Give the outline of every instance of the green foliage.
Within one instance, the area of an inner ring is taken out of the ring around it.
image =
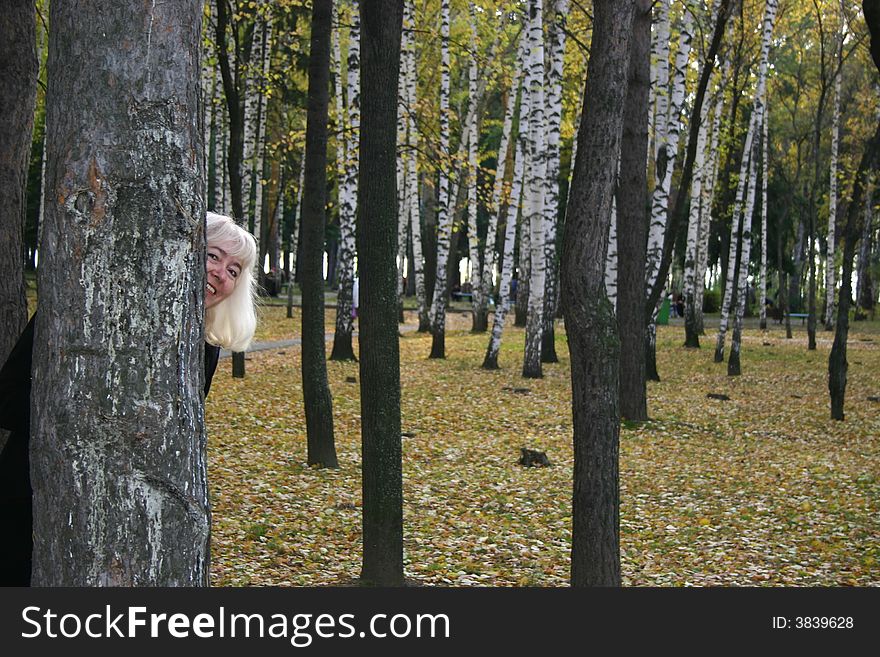
[[[703,311],[706,314],[716,313],[720,312],[721,306],[721,291],[716,288],[704,290]]]

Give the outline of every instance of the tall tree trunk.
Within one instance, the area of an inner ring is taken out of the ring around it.
[[[528,125],[531,156],[526,181],[527,198],[526,211],[529,223],[531,265],[527,324],[522,375],[527,378],[542,378],[541,349],[546,265],[545,258],[544,201],[546,166],[545,137],[546,123],[544,117],[544,47],[542,9],[541,0],[530,0],[529,8],[530,16],[530,55],[526,81],[531,99]]]
[[[851,300],[851,283],[852,261],[859,233],[858,222],[858,215],[861,209],[861,197],[867,184],[868,175],[877,169],[880,156],[880,122],[874,135],[867,144],[857,172],[851,201],[848,208],[844,239],[844,253],[836,332],[829,360],[829,387],[832,419],[841,420],[845,419],[844,408],[848,364],[846,358],[846,347],[849,325],[849,307]],[[871,38],[870,47],[875,66],[880,70],[880,0],[863,0],[863,10]]]
[[[449,148],[449,111],[450,77],[449,33],[450,31],[449,0],[441,0],[441,45],[440,126],[439,144],[440,168],[437,229],[437,250],[436,271],[431,312],[432,334],[432,348],[429,358],[445,358],[445,322],[447,298],[447,262],[449,254],[452,228],[449,194],[448,162]]]
[[[34,2],[30,0],[12,0],[0,15],[0,197],[3,201],[0,205],[0,280],[0,362],[4,363],[28,321],[24,269],[22,234],[25,225],[27,180],[33,129],[39,67],[36,48],[36,15]]]
[[[287,318],[293,318],[293,295],[298,269],[298,260],[300,228],[302,223],[303,214],[302,201],[304,184],[305,164],[304,159],[301,165],[296,195],[294,218],[292,224],[291,232],[288,241],[288,258],[290,262],[289,269],[287,307]]]
[[[547,146],[545,182],[545,202],[544,206],[545,230],[544,258],[546,266],[542,336],[541,361],[547,363],[558,362],[555,346],[555,322],[557,311],[558,281],[557,252],[557,228],[559,208],[560,132],[562,116],[562,86],[566,29],[566,17],[569,11],[569,0],[554,0],[552,18],[548,34],[548,41],[550,48],[549,64],[547,68]]]
[[[695,277],[695,329],[698,335],[705,335],[703,312],[706,273],[708,268],[708,256],[714,193],[718,177],[719,159],[719,137],[721,129],[721,120],[723,109],[723,96],[719,93],[724,84],[725,76],[722,72],[721,83],[714,113],[710,151],[710,157],[706,179],[702,187],[701,210],[698,251],[697,270]]]
[[[403,52],[402,58],[406,78],[405,93],[407,133],[406,144],[408,154],[407,163],[407,198],[406,211],[409,221],[413,260],[412,268],[418,307],[418,332],[431,331],[425,284],[425,265],[423,255],[423,249],[417,165],[418,139],[418,131],[415,118],[417,109],[416,63],[415,40],[414,36],[415,22],[413,0],[404,0],[404,23],[401,48]]]
[[[324,330],[324,290],[322,264],[325,225],[327,146],[327,131],[329,96],[330,37],[332,26],[332,0],[313,0],[310,52],[308,74],[308,102],[302,228],[303,253],[300,268],[302,295],[302,381],[307,432],[308,464],[338,468],[333,427],[332,404],[327,375]]]
[[[506,97],[504,120],[497,159],[496,176],[494,181],[489,221],[484,249],[483,268],[481,279],[482,293],[486,317],[488,324],[488,314],[487,301],[491,293],[492,278],[496,263],[495,248],[498,225],[501,213],[512,203],[519,205],[519,195],[514,202],[507,194],[506,176],[508,155],[513,127],[513,121],[517,98],[521,84],[522,63],[524,59],[524,50],[527,45],[526,34],[524,30],[518,48],[518,52],[511,85]],[[499,293],[495,303],[496,315],[493,324],[493,336],[498,322],[497,314],[504,302],[502,290],[505,285],[509,286],[514,269],[512,263],[514,245],[510,244],[511,254],[509,258],[505,255],[502,267],[509,265],[508,281],[499,288]],[[507,242],[510,226],[505,229],[505,240],[501,250],[506,254]],[[505,315],[509,307],[509,291],[507,303],[504,309]],[[516,226],[512,228],[515,241]],[[514,225],[516,221],[516,211],[513,215]],[[520,154],[520,167],[522,167],[522,158]],[[504,319],[500,323],[503,330]],[[490,352],[492,340],[490,339]]]
[[[647,198],[647,171],[645,165],[648,146],[648,107],[650,64],[651,0],[637,0],[636,5],[629,66],[617,195],[618,289],[617,311],[620,343],[619,388],[620,416],[630,421],[639,422],[648,420],[644,338],[644,297],[646,248],[648,227]]]
[[[836,330],[831,352],[829,356],[829,383],[831,418],[837,420],[845,420],[844,406],[848,365],[846,357],[849,322],[849,309],[851,302],[851,291],[852,268],[855,246],[859,236],[858,218],[861,211],[862,197],[868,184],[868,178],[871,172],[877,169],[880,152],[880,124],[867,145],[857,173],[851,201],[847,209],[847,218],[844,235],[844,251]],[[880,3],[873,0],[865,0],[864,6],[872,37],[872,49],[880,34]],[[873,4],[872,10],[867,6]]]
[[[132,3],[105,6],[52,2],[47,114],[47,203],[40,271],[40,310],[35,327],[31,441],[34,514],[33,583],[38,586],[199,586],[208,584],[210,518],[206,477],[206,439],[203,413],[204,167],[199,85],[202,2],[184,0],[145,9]],[[103,65],[104,75],[96,76],[89,66],[69,66],[86,50]]]
[[[655,142],[655,185],[651,201],[651,217],[649,226],[646,271],[646,296],[651,298],[654,287],[662,291],[666,286],[665,276],[661,279],[659,275],[663,258],[670,213],[669,203],[672,180],[679,148],[681,117],[684,101],[686,70],[691,48],[693,16],[686,10],[682,16],[678,49],[676,55],[668,106],[662,113],[658,111],[657,124],[659,132]],[[656,363],[656,324],[660,298],[659,293],[647,319],[646,360],[647,379],[660,381]],[[666,105],[663,100],[668,90],[657,89],[658,104],[662,110]],[[663,83],[662,65],[658,77],[658,85]],[[691,121],[699,123],[699,114],[693,113]],[[667,53],[669,48],[663,48],[662,53]]]
[[[838,194],[838,153],[840,122],[840,106],[843,47],[843,16],[841,16],[841,32],[838,36],[838,57],[834,84],[831,135],[831,155],[829,189],[829,210],[827,234],[826,240],[827,246],[825,274],[826,307],[825,311],[824,324],[826,330],[831,331],[834,327],[834,304],[836,281],[835,234]]]
[[[873,268],[872,264],[874,248],[873,211],[873,205],[871,201],[876,183],[872,179],[866,185],[864,208],[863,226],[858,258],[855,319],[864,319],[869,311],[872,311],[875,305],[875,291],[871,273]]]
[[[768,214],[768,198],[767,194],[769,173],[769,140],[769,117],[766,112],[762,122],[761,154],[762,159],[761,172],[762,197],[761,226],[761,254],[759,284],[759,294],[758,299],[760,311],[760,328],[764,331],[767,327],[767,315],[766,315],[768,291],[767,269],[768,247],[767,243],[768,235],[767,226]],[[782,240],[781,235],[777,238]]]
[[[524,165],[523,144],[521,140],[516,140],[515,145],[513,182],[507,212],[503,253],[502,271],[491,336],[482,367],[484,369],[498,369],[498,355],[500,351],[501,339],[506,319],[511,303],[511,284],[514,268],[514,247],[517,229],[517,217],[521,203],[524,173]]]
[[[361,132],[361,161],[365,166],[365,178],[371,181],[361,191],[358,215],[358,250],[362,257],[359,264],[363,285],[360,326],[363,469],[363,527],[364,545],[362,581],[379,586],[401,586],[404,581],[399,354],[396,315],[396,256],[397,196],[395,181],[397,102],[403,0],[363,0],[363,124]]]
[[[741,366],[740,359],[742,326],[748,299],[747,285],[752,235],[751,227],[757,183],[758,160],[761,140],[759,135],[766,118],[766,82],[770,43],[777,10],[777,0],[767,0],[763,22],[762,44],[755,100],[746,142],[749,152],[744,152],[743,161],[749,160],[747,200],[742,218],[741,251],[737,287],[737,300],[730,356],[728,360],[728,375],[741,375]],[[763,290],[759,300],[763,302]],[[766,199],[762,202],[766,205]]]
[[[358,148],[361,98],[360,89],[360,18],[358,0],[352,0],[352,12],[350,22],[349,45],[347,60],[347,101],[348,113],[345,130],[341,139],[345,140],[344,157],[345,171],[340,190],[339,216],[340,224],[339,274],[334,341],[330,360],[355,360],[352,341],[353,327],[353,293],[355,249],[355,225],[358,202],[359,158]],[[339,121],[343,123],[341,115]]]
[[[478,199],[477,195],[478,175],[478,149],[479,145],[478,124],[479,113],[471,110],[468,114],[470,121],[465,127],[467,134],[467,158],[466,175],[467,193],[466,218],[470,270],[469,281],[471,293],[473,323],[472,332],[485,332],[487,328],[487,308],[482,296],[483,289],[479,239],[477,227]],[[468,72],[469,104],[477,103],[478,87],[477,40],[476,10],[472,1],[469,5],[470,23],[470,52]],[[494,249],[494,246],[487,243],[485,247]]]
[[[703,181],[707,174],[707,152],[708,115],[709,105],[706,103],[701,117],[694,171],[684,265],[685,337],[685,348],[700,348],[697,326],[696,293],[696,279],[698,268],[700,236],[699,232],[703,215]]]
[[[571,360],[574,457],[572,520],[571,585],[576,586],[620,586],[619,522],[619,462],[618,367],[619,344],[613,311],[604,294],[604,267],[610,213],[620,149],[620,140],[635,1],[594,0],[594,29],[578,139],[580,156],[576,161],[567,216],[562,273],[563,306]]]

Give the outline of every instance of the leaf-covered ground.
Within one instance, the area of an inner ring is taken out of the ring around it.
[[[877,325],[856,324],[850,340],[846,422],[829,420],[827,361],[832,334],[820,332],[818,351],[807,352],[805,331],[798,325],[792,341],[779,329],[745,331],[742,377],[733,378],[711,360],[715,333],[710,329],[701,350],[684,350],[682,326],[660,327],[657,362],[663,382],[649,384],[649,424],[621,428],[621,540],[623,579],[627,585],[880,585],[880,379],[880,336]],[[572,453],[568,353],[561,324],[556,335],[560,364],[545,365],[543,380],[521,379],[523,329],[507,329],[500,359],[502,371],[480,370],[488,336],[469,334],[470,317],[452,314],[447,335],[447,360],[429,360],[430,336],[405,331],[401,336],[406,576],[430,585],[565,586],[569,575]],[[359,385],[346,380],[359,377],[357,363],[328,363],[340,469],[308,468],[298,347],[251,354],[246,379],[233,380],[223,362],[207,404],[210,479],[213,508],[213,582],[217,585],[334,585],[358,577],[361,557]],[[299,311],[288,321],[283,308],[266,307],[261,339],[299,337]],[[547,468],[523,468],[517,462],[521,446],[545,451],[554,465]],[[729,401],[709,399],[707,393],[727,394]],[[328,332],[336,311],[328,311]]]

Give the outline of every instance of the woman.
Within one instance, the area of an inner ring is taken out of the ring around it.
[[[0,586],[26,586],[30,585],[32,541],[32,507],[29,462],[31,370],[34,322],[33,316],[0,372],[0,427],[11,432],[0,456],[0,524],[3,528],[3,536],[0,540]],[[206,237],[205,332],[205,393],[207,397],[222,347],[235,351],[245,351],[252,340],[256,325],[255,296],[256,284],[253,273],[257,257],[255,239],[228,217],[208,212]]]

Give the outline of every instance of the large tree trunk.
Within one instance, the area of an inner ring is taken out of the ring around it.
[[[196,586],[208,584],[210,519],[206,475],[206,440],[203,403],[204,167],[199,88],[202,3],[194,0],[156,5],[147,11],[138,3],[117,3],[112,7],[52,2],[47,115],[47,194],[42,259],[39,275],[41,298],[35,333],[31,447],[34,513],[33,584],[40,586]],[[102,65],[103,75],[97,76],[89,66],[69,66],[86,50]]]
[[[862,196],[866,188],[869,174],[877,169],[880,152],[880,123],[866,147],[856,177],[851,201],[848,207],[844,239],[843,269],[839,299],[836,332],[829,360],[829,385],[832,419],[843,420],[848,363],[846,359],[847,341],[849,325],[849,308],[851,301],[851,284],[852,262],[859,234],[858,217],[861,210]],[[863,0],[863,10],[871,37],[871,52],[876,67],[880,70],[880,0]]]
[[[302,374],[304,402],[307,430],[308,464],[329,467],[339,467],[335,447],[331,399],[326,368],[324,308],[324,290],[322,268],[325,222],[326,192],[325,175],[327,163],[327,130],[329,95],[329,70],[332,15],[332,0],[313,0],[309,71],[304,190],[303,196],[302,231],[303,251],[300,269],[302,293]]]
[[[618,257],[617,312],[620,341],[619,399],[621,417],[637,422],[648,420],[644,338],[644,298],[646,246],[648,226],[647,201],[647,173],[644,163],[647,157],[648,139],[648,99],[650,66],[651,0],[637,0],[635,12],[622,137],[621,156],[617,195],[617,245]]]
[[[0,15],[0,196],[3,200],[0,206],[0,281],[0,363],[4,362],[25,326],[28,318],[23,267],[22,233],[25,223],[27,178],[34,121],[38,71],[38,62],[36,48],[36,14],[33,0],[11,0]]]
[[[363,122],[360,145],[364,174],[360,177],[371,181],[361,191],[358,215],[358,250],[362,257],[359,266],[363,283],[360,326],[363,469],[363,528],[364,544],[362,581],[376,586],[399,586],[403,584],[403,536],[399,355],[396,313],[397,194],[395,176],[397,101],[402,15],[402,0],[362,0],[363,45]]]
[[[620,586],[619,519],[619,464],[618,366],[619,344],[613,311],[604,294],[604,270],[609,220],[618,162],[635,1],[595,0],[593,38],[583,102],[583,113],[578,135],[580,157],[576,161],[567,215],[562,274],[563,305],[571,362],[574,439],[574,471],[571,585],[576,586]]]
[[[847,218],[844,235],[843,265],[839,298],[836,330],[831,352],[829,356],[829,383],[831,418],[837,420],[845,420],[844,406],[848,365],[846,357],[849,325],[849,310],[851,302],[851,285],[853,258],[860,231],[858,222],[868,177],[877,168],[880,155],[880,124],[867,145],[857,173],[851,201],[847,209]],[[865,12],[872,35],[872,46],[880,35],[880,2],[865,1]],[[869,4],[874,5],[872,14]]]

